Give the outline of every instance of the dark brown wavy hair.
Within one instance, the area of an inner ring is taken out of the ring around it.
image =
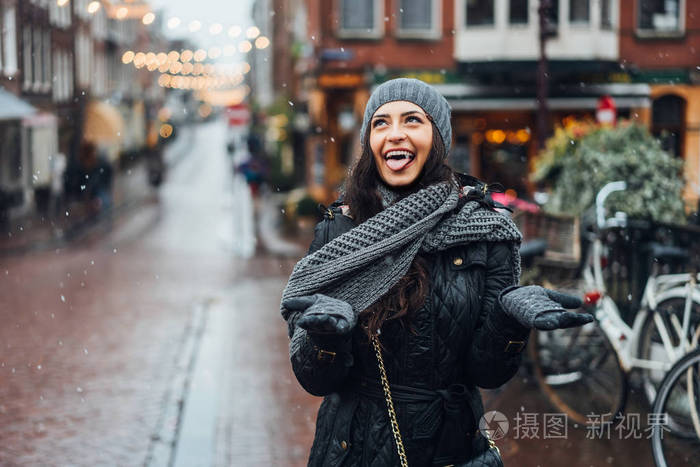
[[[422,307],[429,289],[429,280],[426,260],[418,255],[415,258],[406,274],[383,296],[374,304],[360,313],[360,321],[370,336],[375,335],[386,321],[400,319],[404,325],[410,326],[410,316]],[[344,203],[348,205],[355,221],[360,224],[383,210],[381,197],[377,189],[378,185],[384,183],[379,174],[369,142],[369,134],[371,130],[369,126],[364,136],[361,155],[350,172],[345,184]],[[453,172],[446,162],[447,158],[446,149],[439,132],[431,118],[433,132],[432,147],[422,171],[414,183],[399,190],[392,188],[401,198],[433,184],[452,180]]]

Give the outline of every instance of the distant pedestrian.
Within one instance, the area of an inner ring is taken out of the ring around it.
[[[477,428],[484,411],[478,387],[495,388],[505,383],[516,373],[530,328],[553,329],[581,325],[592,320],[591,315],[565,311],[563,307],[580,307],[580,300],[536,286],[516,287],[520,273],[519,245],[522,237],[510,218],[494,209],[490,186],[470,176],[456,174],[446,163],[451,143],[450,107],[434,88],[419,80],[399,79],[381,84],[369,97],[362,125],[362,152],[346,183],[344,197],[332,204],[316,231],[308,254],[295,267],[284,292],[281,311],[289,326],[291,363],[299,383],[311,394],[326,397],[318,413],[315,438],[310,455],[309,466],[447,466],[501,466],[500,453]]]
[[[50,188],[49,211],[49,216],[56,219],[59,215],[63,207],[65,198],[64,195],[66,182],[65,178],[65,174],[67,166],[67,158],[63,153],[57,152],[51,156],[50,165]]]
[[[112,196],[113,170],[111,164],[104,154],[99,154],[97,146],[92,142],[84,142],[81,147],[80,156],[81,189],[85,198],[89,205],[90,211],[92,215],[97,215],[101,213],[109,212],[112,206]]]

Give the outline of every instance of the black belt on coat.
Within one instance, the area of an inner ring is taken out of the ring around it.
[[[427,403],[426,408],[412,421],[411,438],[416,440],[433,438],[439,431],[436,445],[435,458],[443,462],[447,459],[463,459],[471,457],[472,441],[476,432],[475,416],[471,404],[469,390],[465,384],[451,384],[446,389],[431,390],[400,385],[393,383],[390,387],[393,401],[397,403]],[[379,382],[364,377],[358,380],[353,381],[350,387],[351,391],[364,396],[385,401],[385,397],[382,386]]]

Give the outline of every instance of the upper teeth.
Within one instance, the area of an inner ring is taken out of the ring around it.
[[[403,150],[399,150],[395,151],[391,151],[387,153],[385,157],[390,158],[388,157],[393,157],[402,156],[409,157],[413,156],[413,153]]]

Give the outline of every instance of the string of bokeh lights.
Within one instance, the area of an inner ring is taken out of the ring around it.
[[[192,20],[185,27],[191,33],[204,32],[208,31],[211,36],[221,36],[225,31],[228,38],[241,40],[211,47],[207,50],[203,49],[162,52],[141,52],[129,50],[122,55],[122,64],[161,73],[157,81],[159,86],[174,89],[193,90],[199,99],[216,105],[220,105],[243,101],[250,92],[249,86],[243,84],[245,75],[250,71],[250,66],[247,62],[231,63],[202,63],[208,60],[216,61],[222,57],[233,57],[238,53],[247,54],[255,48],[261,50],[270,46],[270,41],[255,25],[244,29],[238,25],[226,26],[220,23],[205,24],[198,20]],[[153,25],[158,18],[146,2],[139,4],[110,3],[103,0],[93,0],[88,3],[86,9],[89,14],[94,15],[103,7],[110,18],[118,20],[139,20],[146,26]],[[176,30],[185,24],[179,17],[173,16],[167,19],[164,24],[169,30]],[[58,7],[66,7],[71,0],[55,0]]]
[[[203,30],[208,31],[210,35],[217,36],[221,34],[226,30],[227,35],[231,38],[236,39],[245,33],[245,37],[250,41],[261,38],[261,42],[256,41],[256,47],[261,48],[266,48],[269,44],[269,39],[261,35],[260,29],[256,26],[250,26],[244,32],[242,27],[238,25],[233,25],[227,26],[217,22],[211,23],[206,28],[204,22],[194,19],[187,24],[187,30],[192,33],[195,33]],[[128,4],[114,5],[109,4],[106,10],[110,17],[118,20],[122,20],[139,18],[144,25],[150,25],[154,23],[157,17],[147,4],[135,5]],[[99,0],[94,0],[89,2],[86,8],[89,14],[96,14],[103,6],[103,1]],[[171,16],[165,23],[168,29],[174,30],[183,25],[183,22],[178,16]],[[58,7],[66,7],[70,2],[70,0],[55,0]]]

